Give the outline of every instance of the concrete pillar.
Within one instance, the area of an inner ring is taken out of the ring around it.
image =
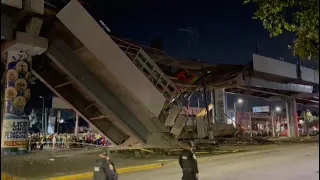
[[[55,133],[59,134],[59,128],[61,127],[59,127],[61,119],[61,111],[59,111],[57,112],[56,121],[56,126]]]
[[[288,98],[287,101],[287,107],[288,117],[287,117],[289,121],[288,127],[289,133],[289,137],[299,137],[298,118],[297,112],[296,99],[294,98]]]
[[[288,101],[285,102],[286,108],[286,113],[287,127],[288,128],[287,133],[288,131],[287,136],[290,137],[291,137],[291,133],[290,135],[291,130],[289,124],[289,115],[290,117],[289,108]]]
[[[48,108],[45,108],[44,121],[45,119],[45,128],[44,133],[48,133]]]
[[[214,91],[212,90],[210,94],[212,107],[211,112],[212,123],[214,124],[216,122],[215,119],[215,105],[214,101],[215,103],[214,98]]]
[[[206,136],[205,129],[205,118],[204,116],[202,117],[196,117],[196,121],[197,133],[197,138],[204,138]]]
[[[56,121],[56,117],[54,113],[54,109],[52,108],[50,108],[49,111],[48,122],[48,126],[47,130],[48,134],[53,134],[55,131]]]
[[[24,110],[28,100],[30,99],[30,89],[29,85],[31,73],[30,70],[31,55],[25,51],[16,51],[12,50],[7,52],[7,61],[5,85],[5,97],[4,112],[2,128],[2,133],[1,146],[3,154],[12,154],[25,152],[27,151],[28,137],[29,119]]]
[[[79,117],[78,113],[76,113],[76,117],[75,126],[75,136],[78,136],[79,128]]]
[[[215,113],[215,117],[216,123],[226,123],[226,115],[225,117],[226,112],[226,108],[225,103],[226,105],[226,100],[225,96],[226,96],[224,87],[219,89],[215,89],[214,91],[215,105],[214,103]]]
[[[48,45],[47,39],[29,34],[24,32],[17,32],[15,41],[6,42],[1,45],[3,50],[2,54],[5,54],[6,60],[6,78],[4,84],[5,95],[4,108],[1,136],[1,153],[4,155],[10,155],[19,154],[27,152],[29,121],[28,117],[25,113],[25,108],[27,103],[30,98],[30,92],[31,70],[30,66],[32,58],[32,56],[43,53],[47,49]]]

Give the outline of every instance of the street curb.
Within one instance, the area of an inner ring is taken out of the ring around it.
[[[1,172],[1,180],[17,180],[20,178],[11,175],[4,172]]]
[[[120,174],[128,173],[131,172],[144,171],[149,170],[158,169],[163,167],[163,163],[152,163],[154,164],[150,164],[144,165],[134,166],[122,168],[117,169],[117,173]],[[71,175],[61,176],[49,178],[44,179],[46,180],[78,180],[89,179],[93,177],[93,173],[91,172],[87,173],[75,174]]]

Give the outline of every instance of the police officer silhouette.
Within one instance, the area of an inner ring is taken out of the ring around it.
[[[109,153],[103,153],[98,156],[100,157],[96,162],[96,163],[94,167],[93,180],[118,180],[118,176],[113,162],[110,159]]]
[[[194,147],[194,143],[190,141],[188,143],[187,141],[187,146],[185,148],[181,153],[179,157],[179,162],[181,169],[182,167],[183,175],[182,180],[198,180],[199,174],[198,165],[196,156],[193,151]]]

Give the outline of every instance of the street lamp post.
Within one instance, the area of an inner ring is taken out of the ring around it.
[[[272,129],[272,137],[275,138],[275,129],[274,125],[275,127],[274,120],[274,112],[272,109],[271,113],[271,117]]]
[[[41,125],[42,124],[41,128],[42,126],[41,132],[44,133],[45,132],[44,119],[44,97],[42,96],[40,96],[38,97],[42,99],[42,120],[41,123],[42,121]]]
[[[235,103],[234,101],[234,119],[236,122],[236,110],[237,104],[242,104],[243,102],[243,100],[242,99],[238,99]]]
[[[274,119],[276,117],[276,113],[281,111],[281,109],[278,105],[276,108],[275,106],[275,110],[272,110],[271,113],[272,127],[272,135],[274,139],[276,136],[276,131],[278,131],[278,127],[276,128],[275,129],[275,125],[276,127],[279,122],[276,122],[275,124]]]

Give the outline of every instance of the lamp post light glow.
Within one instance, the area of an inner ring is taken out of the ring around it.
[[[280,112],[281,110],[281,108],[280,107],[276,107],[275,110],[276,112]]]
[[[234,102],[234,121],[236,121],[236,115],[237,107],[237,103],[240,104],[244,103],[243,102],[243,99],[239,98],[239,100],[238,98],[236,102]]]

